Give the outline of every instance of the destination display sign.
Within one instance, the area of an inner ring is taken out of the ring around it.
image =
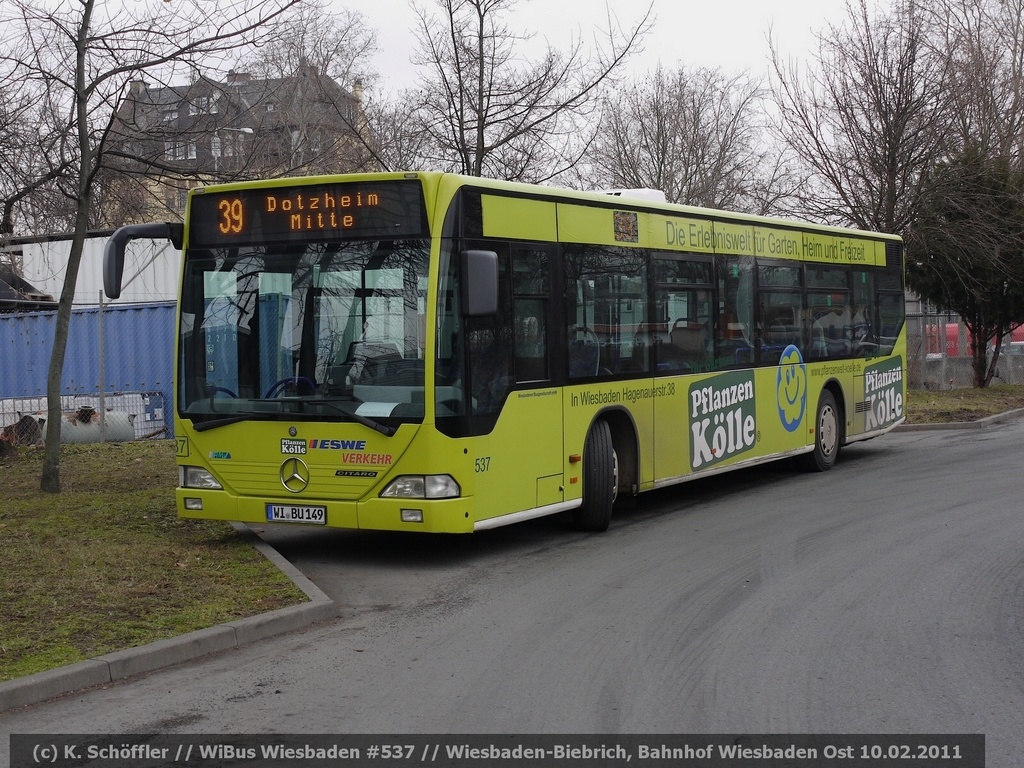
[[[375,238],[414,238],[426,236],[428,230],[422,187],[418,181],[397,179],[355,182],[258,187],[226,192],[201,193],[192,195],[189,216],[189,247],[207,247],[300,241]]]

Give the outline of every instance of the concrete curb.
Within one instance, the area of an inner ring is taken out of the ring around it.
[[[239,647],[272,636],[285,633],[337,617],[338,613],[335,603],[289,562],[244,525],[232,522],[237,532],[252,539],[252,545],[277,567],[309,598],[308,602],[237,620],[134,648],[118,651],[63,667],[0,683],[0,712],[39,702],[86,688],[107,684],[135,675],[149,672],[214,653]]]
[[[1013,421],[1024,416],[1024,409],[1015,409],[971,422],[954,422],[934,424],[904,424],[897,427],[895,431],[923,431],[969,429],[978,429],[988,426]]]

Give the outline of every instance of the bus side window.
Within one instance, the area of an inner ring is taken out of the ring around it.
[[[657,253],[653,262],[655,281],[654,304],[655,308],[654,357],[657,371],[670,372],[704,370],[710,366],[713,343],[710,326],[712,314],[712,264],[707,258],[675,253]]]
[[[514,369],[516,382],[546,381],[550,379],[548,328],[547,318],[550,305],[549,255],[542,245],[534,246],[514,246],[512,254],[513,278],[512,282],[514,323]]]
[[[761,292],[761,336],[760,359],[764,363],[777,364],[785,349],[792,344],[803,350],[804,344],[802,337],[800,318],[801,314],[800,294],[796,292],[779,292]]]
[[[566,277],[564,294],[566,305],[566,371],[570,380],[635,372],[646,364],[647,304],[647,251],[640,249],[584,244],[567,244],[563,249]]]
[[[874,276],[871,272],[858,270],[853,272],[853,309],[851,335],[854,355],[867,355],[874,354],[878,347],[876,315],[875,286]]]
[[[753,317],[754,313],[753,264],[751,259],[732,256],[717,256],[719,281],[718,289],[719,301],[718,353],[723,367],[741,364],[748,364],[753,361]]]
[[[879,353],[884,354],[891,354],[897,338],[905,319],[903,297],[898,291],[879,291],[878,300],[879,335]]]
[[[849,328],[851,324],[851,289],[850,284],[851,272],[847,268],[818,265],[806,267],[807,295],[807,315],[810,337],[809,358],[814,359],[837,359],[847,357],[852,351]]]
[[[537,299],[515,299],[515,373],[517,382],[525,382],[545,380],[549,378],[547,365],[546,320],[543,310],[543,303]]]

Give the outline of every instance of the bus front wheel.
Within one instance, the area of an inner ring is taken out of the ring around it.
[[[815,423],[815,444],[812,452],[802,457],[805,470],[822,472],[829,470],[834,465],[839,454],[842,436],[842,417],[833,394],[825,389],[821,394],[818,404]]]
[[[613,507],[617,494],[618,476],[617,457],[615,452],[609,425],[605,420],[597,420],[591,427],[586,439],[583,456],[583,496],[581,506],[573,510],[573,524],[579,530],[595,532],[605,531],[609,526]]]

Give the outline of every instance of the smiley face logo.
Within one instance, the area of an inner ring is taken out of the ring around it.
[[[777,384],[777,401],[780,420],[785,429],[791,433],[800,426],[806,408],[807,394],[807,373],[799,349],[793,345],[788,345],[780,357]]]

